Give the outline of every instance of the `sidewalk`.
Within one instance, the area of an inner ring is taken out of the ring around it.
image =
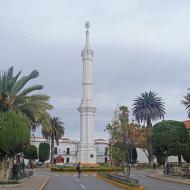
[[[3,186],[5,187],[0,187],[0,190],[43,190],[43,189],[47,184],[51,177],[50,176],[36,175],[38,176],[33,176],[29,179],[25,179],[21,184],[11,185],[8,186],[10,187]]]
[[[147,175],[147,177],[153,178],[155,179],[169,181],[179,183],[190,185],[190,179],[184,179],[180,177],[172,176],[170,176],[163,174],[163,171],[157,171],[159,172],[155,172]]]

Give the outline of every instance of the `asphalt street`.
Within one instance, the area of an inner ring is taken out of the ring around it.
[[[91,175],[83,175],[79,180],[78,176],[74,175],[55,174],[45,189],[46,190],[85,190],[122,190],[102,180],[96,178],[95,176]]]
[[[58,173],[54,173],[46,171],[47,172],[40,172],[37,174],[44,175],[50,175],[53,177],[52,178],[47,185],[45,189],[46,190],[121,190],[121,189],[106,182],[102,180],[96,178],[96,176],[91,174],[90,175],[86,175],[84,174],[79,180],[77,176],[78,175],[66,174]],[[131,177],[134,178],[138,179],[141,185],[142,184],[145,188],[145,190],[190,190],[190,185],[187,185],[178,183],[159,180],[153,179],[146,176],[151,172],[147,171],[139,171],[135,170],[131,172]]]
[[[172,182],[161,180],[153,179],[146,176],[150,173],[147,171],[136,171],[136,170],[131,172],[131,177],[139,180],[139,183],[143,185],[145,188],[145,190],[190,190],[190,185],[180,184],[181,183]]]

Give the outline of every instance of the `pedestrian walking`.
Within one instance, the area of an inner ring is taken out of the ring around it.
[[[78,174],[78,178],[80,178],[81,172],[81,168],[80,161],[77,165],[77,169],[76,167]]]

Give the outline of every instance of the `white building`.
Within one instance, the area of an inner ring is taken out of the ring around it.
[[[54,158],[61,156],[63,159],[64,157],[64,163],[71,163],[73,164],[78,162],[77,159],[79,152],[79,141],[73,140],[71,140],[67,138],[64,138],[59,141],[59,145],[58,146],[55,142],[54,147]],[[108,146],[108,142],[106,140],[102,139],[97,139],[94,141],[96,153],[95,152],[96,156],[97,163],[106,163],[109,159],[109,158],[106,154],[107,151],[106,150]],[[39,149],[39,144],[45,142],[50,144],[50,141],[48,141],[42,137],[31,137],[31,144],[34,145]],[[49,160],[46,162],[50,162],[50,158]]]

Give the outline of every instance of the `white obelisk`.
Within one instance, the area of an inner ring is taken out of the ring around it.
[[[96,150],[94,140],[94,115],[96,111],[96,107],[93,105],[92,88],[93,83],[92,82],[92,69],[93,57],[94,53],[90,46],[89,39],[89,22],[85,22],[86,32],[86,42],[85,47],[82,51],[81,53],[83,65],[83,69],[82,90],[82,98],[81,103],[78,109],[80,113],[80,143],[78,147],[78,153],[77,158],[78,156],[78,161],[82,163],[83,164],[95,164],[96,162]]]

